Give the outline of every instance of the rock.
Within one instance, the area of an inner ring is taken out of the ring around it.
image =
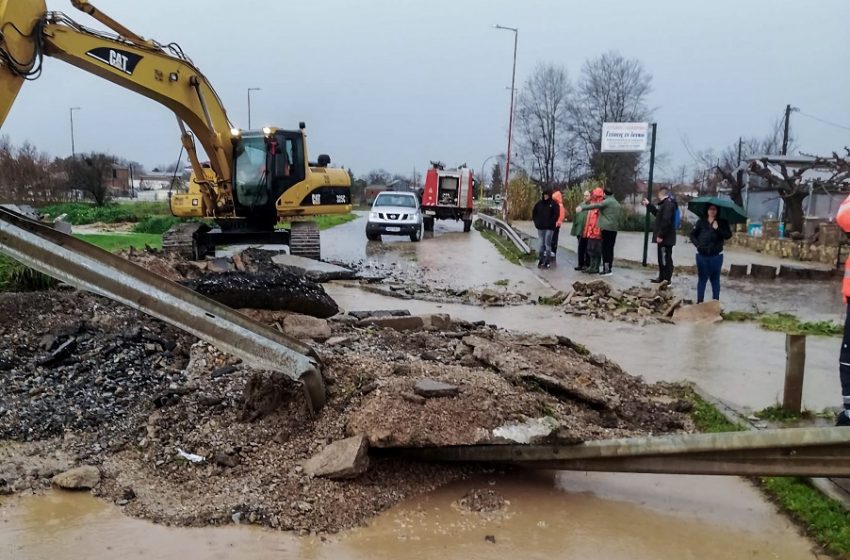
[[[493,535],[486,535],[485,537],[485,541],[488,542],[492,544],[496,544],[496,537]]]
[[[371,311],[352,311],[347,314],[361,320],[370,317],[397,317],[410,316],[411,314],[409,310],[373,310]]]
[[[76,346],[76,338],[69,338],[52,352],[43,358],[37,361],[37,365],[41,366],[50,365],[65,359],[68,358]]]
[[[230,468],[234,468],[240,464],[240,460],[238,456],[219,451],[214,454],[212,459],[213,463],[223,467]]]
[[[122,500],[130,501],[136,498],[136,494],[134,490],[130,487],[126,487],[122,489],[120,496]]]
[[[318,341],[324,341],[331,337],[331,330],[327,320],[305,315],[291,314],[293,315],[286,315],[283,319],[282,326],[285,334],[298,339],[312,339]]]
[[[443,330],[451,328],[452,324],[449,314],[433,314],[432,315],[412,316],[369,317],[362,320],[357,324],[362,327],[369,326],[376,326],[385,328],[389,328],[400,331],[423,330]]]
[[[332,264],[303,257],[282,253],[272,257],[270,261],[283,268],[304,276],[316,282],[324,283],[333,280],[341,280],[354,278],[356,272],[350,269]]]
[[[369,465],[368,448],[368,442],[365,436],[361,434],[331,443],[320,452],[304,463],[304,471],[312,476],[323,477],[334,479],[346,479],[355,478],[367,471]]]
[[[353,336],[335,336],[326,340],[326,344],[329,346],[336,346],[343,345],[355,339]]]
[[[704,303],[681,307],[674,312],[673,316],[673,320],[676,324],[687,323],[714,323],[722,321],[721,311],[722,311],[720,302],[712,300]]]
[[[742,278],[747,276],[749,267],[746,265],[735,264],[731,264],[728,274],[729,278]]]
[[[440,361],[440,358],[438,354],[432,351],[426,351],[421,354],[420,357],[423,361]]]
[[[93,466],[81,466],[56,475],[52,479],[52,483],[61,488],[85,490],[93,488],[99,484],[101,476],[97,467]]]
[[[771,280],[776,278],[777,272],[777,268],[774,266],[761,265],[757,264],[752,264],[750,274],[753,278],[760,279],[767,279]]]
[[[207,271],[218,274],[228,272],[234,270],[235,267],[229,258],[219,257],[207,261]]]
[[[496,302],[502,299],[501,295],[493,289],[488,288],[481,291],[479,298],[482,302],[487,303],[491,303]]]
[[[404,400],[412,403],[421,405],[425,404],[426,400],[424,397],[414,394],[405,392],[400,395]]]
[[[459,387],[433,379],[426,378],[418,380],[415,384],[414,389],[415,394],[425,398],[432,398],[451,397],[456,396],[459,392]]]

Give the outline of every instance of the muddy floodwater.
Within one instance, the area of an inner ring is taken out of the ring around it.
[[[573,473],[527,473],[457,483],[405,502],[372,520],[369,526],[325,538],[296,536],[264,529],[234,526],[194,529],[164,527],[124,516],[118,508],[85,494],[52,492],[44,496],[11,499],[0,505],[0,558],[27,560],[81,560],[123,558],[182,560],[187,558],[257,560],[288,558],[339,559],[459,558],[468,559],[688,559],[788,559],[813,558],[812,545],[747,482],[737,478]],[[464,511],[456,502],[471,489],[491,489],[507,501],[503,509],[486,513]]]

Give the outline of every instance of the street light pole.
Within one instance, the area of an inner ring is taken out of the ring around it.
[[[516,61],[518,38],[518,28],[514,28],[503,26],[497,24],[493,27],[497,29],[512,31],[514,35],[513,63],[512,70],[511,93],[509,115],[508,144],[507,148],[505,178],[504,180],[505,186],[505,192],[503,213],[507,220],[509,201],[509,188],[511,152],[512,132],[512,128],[514,113],[515,79],[516,71]]]
[[[494,158],[499,156],[501,154],[495,154],[486,158],[482,164],[481,169],[481,174],[479,179],[481,183],[481,188],[479,194],[479,201],[483,199],[484,176],[484,169],[488,161]]]
[[[248,130],[252,130],[251,119],[251,91],[261,91],[261,88],[253,87],[255,88],[247,88],[248,106]]]
[[[73,114],[75,110],[81,110],[81,107],[69,107],[70,121],[71,143],[72,159],[75,159],[75,145],[74,124],[74,114]]]

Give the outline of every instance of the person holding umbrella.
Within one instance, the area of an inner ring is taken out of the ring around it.
[[[712,289],[712,299],[719,300],[720,290],[720,277],[723,261],[724,242],[732,237],[730,223],[741,223],[746,221],[746,212],[731,201],[714,197],[701,197],[691,201],[688,205],[688,209],[699,217],[690,235],[690,240],[697,249],[696,260],[698,274],[697,293],[697,303],[704,303],[706,286],[710,282]]]

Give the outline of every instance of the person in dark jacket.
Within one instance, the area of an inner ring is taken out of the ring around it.
[[[713,300],[719,300],[720,290],[720,277],[723,261],[723,254],[724,242],[732,236],[731,228],[726,220],[718,218],[718,208],[714,205],[709,205],[705,216],[697,221],[690,235],[691,240],[697,250],[696,261],[698,274],[697,295],[697,304],[704,301],[707,282],[711,283]]]
[[[551,197],[551,191],[547,189],[543,190],[541,199],[535,204],[532,214],[532,218],[535,226],[538,231],[538,238],[540,243],[538,268],[549,268],[550,264],[552,237],[556,228],[560,212],[560,207]]]
[[[642,203],[655,218],[655,224],[653,238],[653,242],[657,244],[659,274],[657,278],[650,280],[654,283],[671,282],[674,268],[672,254],[672,250],[676,243],[676,217],[678,206],[668,187],[660,187],[659,192],[659,201],[657,205],[650,203],[648,199],[643,199]]]

